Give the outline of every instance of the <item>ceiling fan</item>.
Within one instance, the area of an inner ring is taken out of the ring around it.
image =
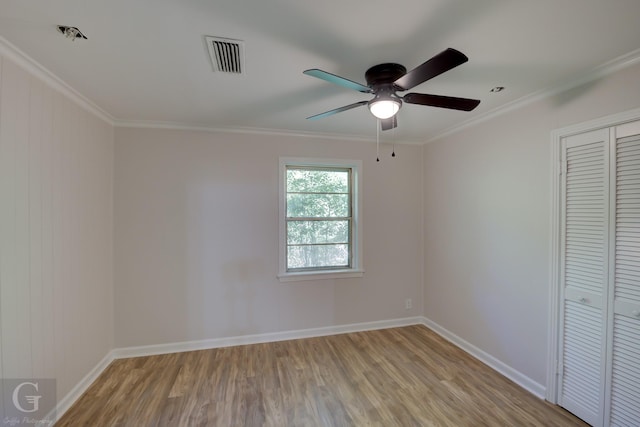
[[[456,67],[468,61],[467,56],[453,48],[448,48],[407,73],[405,66],[394,63],[385,63],[373,66],[366,71],[365,76],[367,86],[319,69],[309,69],[302,73],[363,93],[370,93],[374,95],[373,99],[366,101],[361,101],[308,117],[307,119],[318,119],[365,105],[367,105],[373,115],[381,120],[381,126],[382,130],[394,129],[397,125],[397,119],[396,114],[401,107],[403,102],[422,105],[466,111],[470,111],[478,106],[481,100],[417,93],[408,93],[403,96],[397,95],[398,91],[405,91]]]

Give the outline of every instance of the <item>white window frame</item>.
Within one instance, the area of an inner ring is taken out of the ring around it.
[[[280,157],[279,162],[279,270],[278,277],[281,282],[328,279],[362,277],[364,273],[362,259],[362,223],[361,219],[362,207],[362,162],[358,160]],[[302,271],[287,271],[286,266],[287,235],[286,216],[286,170],[288,166],[328,168],[350,168],[352,177],[352,190],[353,194],[352,201],[352,258],[351,267],[340,269],[322,269]]]

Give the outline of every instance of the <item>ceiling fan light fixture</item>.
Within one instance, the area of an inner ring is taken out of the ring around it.
[[[404,103],[464,111],[471,111],[478,106],[481,100],[465,98],[418,93],[408,93],[401,96],[395,92],[409,90],[468,61],[466,55],[452,48],[448,48],[407,73],[405,66],[395,63],[382,63],[369,68],[365,73],[367,86],[319,69],[306,69],[303,73],[349,89],[375,95],[370,101],[364,100],[308,117],[306,119],[317,119],[366,105],[374,116],[379,119],[379,126],[383,131],[396,128],[397,124],[396,115]]]
[[[392,97],[377,97],[370,101],[368,105],[371,112],[374,116],[380,119],[387,119],[394,116],[399,110],[402,105],[400,100]]]

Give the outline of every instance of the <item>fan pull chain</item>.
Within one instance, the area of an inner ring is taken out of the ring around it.
[[[392,134],[393,140],[393,146],[392,157],[396,157],[395,150],[395,127],[394,127],[392,132],[394,133]]]
[[[380,119],[377,119],[376,128],[376,140],[377,138],[376,153],[377,157],[375,161],[380,162],[379,155],[379,135],[380,123]]]

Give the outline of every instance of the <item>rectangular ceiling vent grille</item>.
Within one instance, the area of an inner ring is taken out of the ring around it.
[[[235,74],[244,74],[244,41],[218,37],[205,36],[214,71]]]

